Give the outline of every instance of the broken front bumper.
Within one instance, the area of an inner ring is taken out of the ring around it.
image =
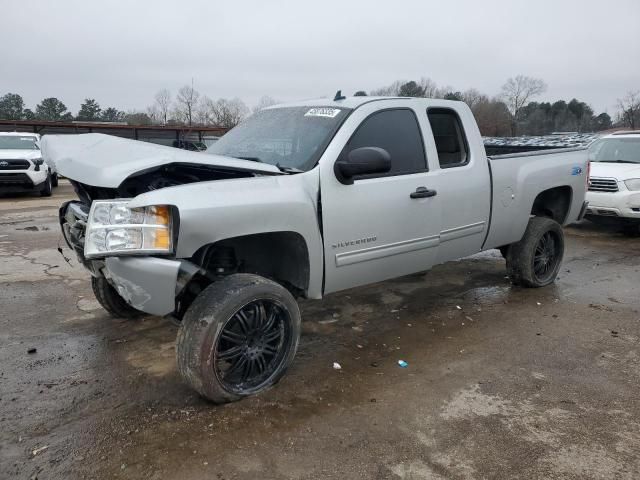
[[[139,310],[150,314],[163,316],[173,313],[176,309],[176,299],[190,278],[199,271],[199,267],[186,260],[159,258],[150,256],[130,257],[107,257],[103,259],[85,259],[84,254],[84,237],[89,208],[80,202],[75,201],[65,203],[60,209],[59,216],[62,232],[67,243],[75,252],[80,262],[95,276],[104,276],[127,303]]]
[[[117,290],[121,297],[134,308],[151,314],[163,316],[173,313],[175,309],[176,287],[181,266],[181,261],[152,257],[131,257],[127,258],[109,257],[104,260],[104,266],[100,271]]]

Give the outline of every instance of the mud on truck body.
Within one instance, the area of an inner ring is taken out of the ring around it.
[[[215,143],[206,153],[186,152],[155,145],[92,134],[75,137],[48,137],[44,148],[75,188],[79,198],[60,207],[60,220],[65,239],[91,274],[95,296],[107,311],[118,317],[134,317],[144,313],[173,317],[181,323],[177,340],[177,365],[184,380],[206,398],[219,404],[262,391],[278,381],[294,358],[300,334],[301,320],[296,297],[319,299],[329,293],[426,270],[432,266],[489,249],[500,248],[513,283],[527,287],[543,287],[555,281],[564,250],[562,226],[584,216],[587,167],[585,150],[576,149],[487,157],[473,114],[463,102],[406,98],[338,97],[267,108],[246,120]]]

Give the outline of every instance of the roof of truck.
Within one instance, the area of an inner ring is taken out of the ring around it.
[[[458,101],[428,98],[404,97],[374,96],[353,96],[349,97],[344,97],[340,100],[336,100],[328,98],[321,98],[281,104],[271,106],[266,108],[293,107],[324,107],[347,108],[354,109],[364,104],[376,101],[400,100],[418,102],[426,104],[435,103],[439,106],[450,104],[461,104]]]

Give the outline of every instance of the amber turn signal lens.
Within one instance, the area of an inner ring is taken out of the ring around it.
[[[170,234],[168,229],[162,228],[158,228],[153,230],[153,248],[157,249],[168,250],[170,249],[171,243]]]
[[[148,207],[147,218],[146,224],[164,225],[167,226],[170,224],[170,212],[168,206],[154,206]]]

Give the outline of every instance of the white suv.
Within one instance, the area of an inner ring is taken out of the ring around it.
[[[40,150],[40,135],[33,133],[11,132],[0,132],[0,193],[23,191],[31,191],[38,192],[44,196],[51,196],[53,187],[57,186],[57,175],[54,167],[43,160],[42,154]]]
[[[622,228],[625,233],[635,234],[640,233],[640,131],[625,131],[605,136],[593,143],[589,150],[590,172],[588,191],[586,199],[590,203],[587,212],[587,218],[595,223]]]

